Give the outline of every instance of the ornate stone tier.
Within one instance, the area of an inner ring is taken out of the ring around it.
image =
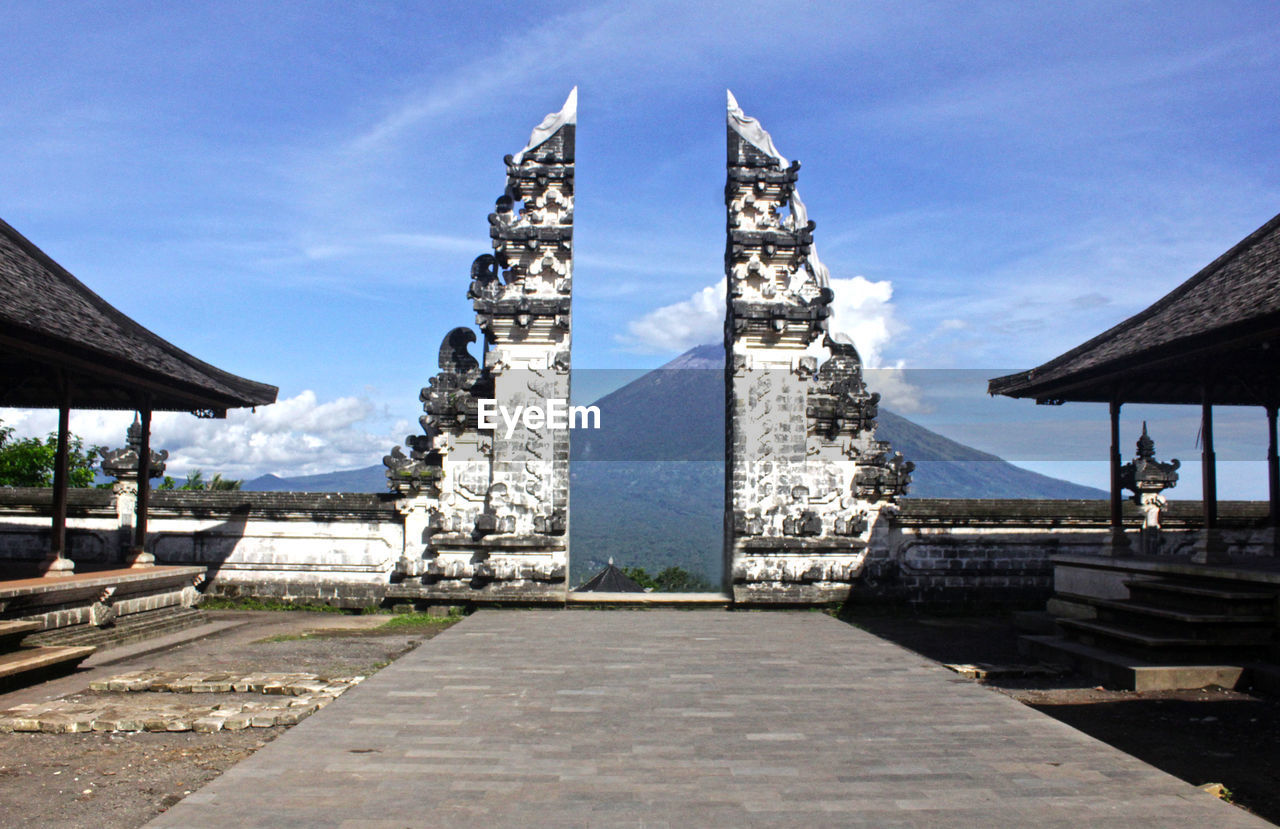
[[[874,436],[879,397],[864,386],[861,360],[851,341],[828,333],[832,297],[827,270],[818,258],[813,236],[815,227],[796,189],[800,164],[784,159],[760,124],[743,113],[730,93],[728,118],[727,233],[725,264],[728,284],[726,339],[727,390],[726,570],[736,602],[771,604],[805,603],[842,599],[860,573],[867,547],[882,517],[908,485],[912,466]]]
[[[126,446],[120,449],[102,451],[101,469],[104,475],[116,478],[119,483],[132,483],[135,492],[140,467],[142,440],[142,427],[139,418],[135,415],[135,420],[126,432]],[[149,478],[161,478],[166,470],[165,462],[169,455],[167,450],[156,451],[150,450]]]
[[[406,552],[396,569],[402,593],[461,601],[479,600],[562,601],[567,590],[568,538],[568,431],[518,424],[481,429],[480,401],[493,401],[495,410],[546,405],[550,399],[569,400],[574,150],[576,115],[576,88],[561,111],[546,116],[521,152],[506,157],[507,183],[489,220],[493,252],[478,256],[472,266],[468,292],[484,342],[480,360],[468,351],[478,338],[470,328],[456,328],[446,336],[439,354],[440,371],[423,390],[422,434],[407,438],[408,456],[397,446],[385,460],[390,486],[403,496],[399,506],[405,516]]]

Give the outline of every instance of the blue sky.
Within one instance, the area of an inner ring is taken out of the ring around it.
[[[882,332],[867,346],[881,365],[997,374],[1039,364],[1146,306],[1280,210],[1280,7],[1273,3],[569,3],[546,6],[482,3],[27,3],[7,3],[0,61],[7,83],[0,105],[0,215],[112,303],[161,335],[216,365],[281,387],[280,409],[214,427],[166,418],[156,436],[175,451],[175,470],[197,465],[242,474],[311,472],[371,464],[412,426],[444,332],[473,318],[465,293],[470,261],[488,248],[486,216],[504,186],[502,156],[522,148],[532,127],[579,85],[574,361],[579,370],[655,367],[717,329],[693,299],[722,277],[725,88],[769,129],[783,154],[802,160],[801,188],[832,276],[850,281],[840,327]],[[1030,461],[1059,462],[1067,450],[1036,452],[989,434],[973,443]],[[112,442],[119,420],[84,412],[72,424],[92,440]],[[1091,406],[1068,414],[1098,440],[1097,458],[1105,453],[1105,421]],[[999,415],[1035,426],[1043,410],[1021,401],[997,401]],[[965,418],[925,401],[911,417],[937,427]],[[47,416],[9,412],[6,420],[38,430]],[[679,329],[645,324],[678,317]]]

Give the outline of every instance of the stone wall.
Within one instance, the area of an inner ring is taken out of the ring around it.
[[[368,494],[156,491],[153,496],[148,546],[158,564],[206,566],[208,573],[207,592],[218,595],[271,597],[355,607],[414,599],[455,604],[504,600],[481,586],[464,593],[452,587],[437,594],[396,574],[396,562],[421,543],[406,538],[406,499],[391,495]],[[1052,555],[1100,555],[1109,543],[1108,504],[1102,501],[903,499],[898,506],[884,511],[851,584],[854,602],[941,606],[1041,603],[1052,589]],[[78,569],[122,562],[130,539],[117,517],[110,490],[72,490],[68,534]],[[48,546],[50,489],[0,489],[0,560],[40,562]],[[1271,555],[1271,534],[1263,528],[1268,506],[1261,502],[1225,502],[1220,505],[1223,538],[1233,555]],[[1172,555],[1191,551],[1201,533],[1198,502],[1173,502],[1164,514],[1164,550]],[[1141,512],[1126,502],[1126,523],[1136,541]],[[792,604],[737,596],[738,604]],[[560,604],[563,596],[543,596],[542,603]]]
[[[381,602],[396,561],[405,550],[404,517],[397,509],[397,499],[389,494],[248,492],[153,491],[151,503],[147,548],[161,565],[197,565],[207,568],[206,592],[214,595],[274,597],[290,600],[326,602],[347,607],[370,606]],[[131,538],[131,516],[118,517],[111,490],[71,490],[68,524],[69,549],[78,569],[123,564]],[[48,548],[50,489],[0,489],[0,559],[34,562],[42,560]]]
[[[892,517],[875,537],[850,595],[855,603],[947,607],[994,605],[1042,606],[1054,591],[1053,557],[1059,555],[1102,556],[1110,550],[1109,504],[1105,501],[962,499],[903,499]],[[1263,527],[1267,514],[1266,502],[1220,502],[1219,511],[1223,539],[1233,555],[1271,555],[1270,531]],[[1161,553],[1170,557],[1191,553],[1203,537],[1200,502],[1172,502],[1164,512]],[[1143,513],[1128,501],[1124,504],[1127,535],[1136,551]]]

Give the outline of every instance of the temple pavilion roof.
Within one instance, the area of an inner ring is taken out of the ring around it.
[[[1280,218],[1279,214],[1148,308],[1058,357],[1029,371],[990,380],[989,393],[1053,403],[1072,401],[1201,404],[1202,390],[1207,384],[1212,404],[1263,405],[1276,402],[1280,389],[1276,368],[1280,348]]]
[[[198,412],[223,417],[227,409],[275,403],[278,388],[236,376],[195,358],[130,319],[84,285],[10,225],[0,220],[0,387],[0,405],[20,407],[59,407],[61,378],[69,380],[73,408],[132,409],[146,405],[155,410]]]

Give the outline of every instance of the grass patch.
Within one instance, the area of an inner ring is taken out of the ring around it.
[[[280,634],[264,638],[259,640],[255,640],[253,644],[275,643],[306,640],[314,638],[313,632],[305,632],[296,634]]]
[[[453,614],[446,616],[434,616],[424,612],[415,612],[411,613],[402,613],[393,615],[389,620],[376,629],[380,630],[406,628],[441,627],[446,627],[462,620],[463,616],[459,614]]]

